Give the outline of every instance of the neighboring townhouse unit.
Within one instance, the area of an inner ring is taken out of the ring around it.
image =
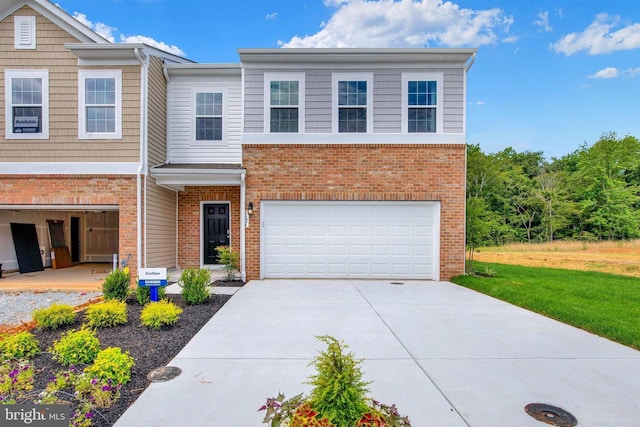
[[[262,278],[447,279],[465,270],[466,75],[475,57],[475,49],[239,49],[239,64],[197,64],[141,44],[113,44],[104,40],[46,0],[0,1],[3,56],[0,60],[0,103],[6,110],[0,121],[0,263],[10,270],[16,259],[9,224],[34,223],[45,264],[49,263],[48,229],[53,221],[61,221],[74,261],[109,261],[115,252],[132,267],[217,267],[217,246],[230,245],[240,256],[240,277],[245,280]]]
[[[51,266],[51,224],[61,224],[62,238],[73,262],[110,261],[115,252],[134,269],[145,264],[174,266],[176,258],[175,236],[176,230],[175,193],[157,186],[147,178],[147,164],[164,162],[166,149],[166,84],[162,64],[188,61],[142,44],[113,44],[104,39],[47,0],[12,1],[4,0],[0,3],[0,80],[0,105],[5,110],[0,119],[0,260],[3,270],[18,269],[18,256],[26,267]]]

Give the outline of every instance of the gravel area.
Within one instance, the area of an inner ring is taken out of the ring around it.
[[[0,292],[0,325],[17,325],[23,322],[27,322],[32,320],[31,314],[34,310],[47,307],[54,303],[59,303],[68,304],[74,306],[80,305],[98,297],[103,295],[101,292]]]

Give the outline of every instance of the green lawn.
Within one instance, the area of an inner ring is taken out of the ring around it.
[[[640,279],[636,278],[600,273],[474,262],[474,270],[482,272],[487,268],[495,272],[495,277],[460,276],[453,278],[453,282],[580,328],[640,350]]]

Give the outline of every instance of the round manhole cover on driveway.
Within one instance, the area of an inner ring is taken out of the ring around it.
[[[181,369],[177,367],[171,366],[164,366],[166,367],[161,367],[154,370],[149,373],[146,377],[152,382],[163,382],[168,381],[176,377],[182,373]]]
[[[572,427],[577,425],[577,419],[572,414],[561,408],[546,404],[540,403],[530,403],[525,406],[525,411],[532,417],[537,420],[553,426],[566,427]]]

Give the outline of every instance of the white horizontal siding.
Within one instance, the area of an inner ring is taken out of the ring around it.
[[[217,77],[209,79],[197,78],[177,77],[170,80],[168,92],[167,123],[167,158],[170,163],[241,163],[242,120],[241,83],[239,78],[225,77]],[[192,125],[194,117],[192,94],[193,88],[209,86],[226,90],[226,97],[223,101],[227,106],[227,114],[224,118],[226,125],[226,140],[220,141],[197,142],[193,141]]]
[[[360,73],[369,72],[373,73],[373,132],[379,134],[400,134],[402,129],[402,73],[443,73],[443,86],[439,100],[443,113],[443,133],[464,133],[464,68],[432,68],[426,67],[407,69],[393,68],[386,69],[376,68],[351,70],[346,68],[332,69],[325,68],[317,69],[288,69],[289,72],[303,71],[305,75],[305,133],[310,134],[332,133],[332,73],[347,73],[351,71]],[[250,69],[245,71],[245,100],[244,111],[245,115],[244,130],[250,134],[264,134],[264,91],[263,76],[266,71],[273,72],[273,70]]]

